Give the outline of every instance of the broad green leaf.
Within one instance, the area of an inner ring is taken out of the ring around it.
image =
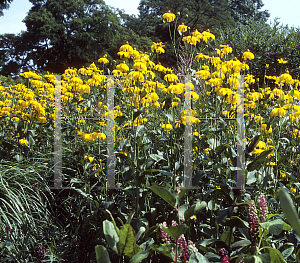
[[[298,215],[295,208],[293,204],[293,202],[290,196],[287,192],[286,190],[280,189],[279,195],[280,201],[280,205],[287,220],[294,230],[299,237],[300,237],[300,224],[299,220]]]
[[[135,234],[133,229],[130,225],[126,224],[120,229],[119,236],[119,241],[117,244],[119,255],[124,255],[129,256],[132,252],[134,250]]]
[[[194,209],[195,214],[197,214],[207,207],[207,203],[204,201],[200,202],[200,201],[196,203],[195,210]]]
[[[106,240],[111,249],[112,249],[117,253],[118,253],[117,244],[119,241],[119,237],[114,227],[113,223],[107,220],[103,221],[103,232]]]
[[[281,219],[277,219],[269,222],[270,223],[269,228],[269,232],[274,235],[278,235],[282,232],[283,228],[284,225],[282,220]]]
[[[155,186],[151,186],[150,189],[151,190],[159,196],[165,201],[171,205],[173,207],[175,207],[176,203],[176,197],[167,189],[166,188],[154,185]]]
[[[189,205],[185,204],[183,205],[182,205],[178,207],[178,213],[180,220],[183,216],[184,217],[186,210],[187,212],[188,206]]]
[[[206,257],[199,253],[195,253],[191,255],[189,259],[189,263],[209,263],[208,259]]]
[[[230,230],[226,230],[228,231],[223,232],[220,238],[222,242],[223,241],[229,248],[230,244],[234,241],[234,236],[232,233],[231,237],[231,241],[230,238]]]
[[[185,233],[188,228],[186,225],[176,225],[178,226],[174,226],[166,228],[162,227],[163,230],[168,234],[175,240],[177,240],[181,235]]]
[[[296,258],[299,262],[300,260],[300,248],[299,248],[296,253]]]
[[[224,224],[226,226],[230,226],[234,227],[233,226],[241,228],[246,227],[250,226],[249,225],[248,222],[247,222],[236,216],[231,216],[231,218],[227,220]]]
[[[83,190],[82,189],[72,188],[75,190],[79,193],[86,198],[89,198],[89,194]]]
[[[134,247],[133,251],[132,251],[125,256],[129,256],[127,257],[131,258],[135,255],[141,252],[142,252],[142,250],[139,245],[135,243],[134,246]]]
[[[286,223],[283,221],[284,227],[283,225],[283,230],[286,231],[290,231],[291,230],[291,226]]]
[[[126,224],[130,224],[133,217],[135,213],[135,211],[131,211],[126,221]]]
[[[189,189],[180,189],[180,191],[178,197],[180,199],[191,190]]]
[[[136,235],[136,239],[135,241],[136,243],[145,231],[147,229],[144,227],[140,227],[140,228]]]
[[[258,156],[249,164],[248,163],[247,169],[248,171],[259,170],[263,163],[266,159],[266,158],[270,153],[274,151],[273,149],[268,149],[270,150],[267,150],[263,152]]]
[[[157,245],[151,245],[151,248],[156,251],[172,259],[173,261],[173,257],[172,250],[173,250],[175,254],[176,249],[176,245],[173,243],[168,243],[170,244],[165,244],[161,246]],[[178,251],[178,255],[182,252],[183,248],[181,246],[177,246]]]
[[[194,212],[196,205],[193,205],[187,209],[184,213],[184,217],[186,221],[192,216],[195,215],[195,212]]]
[[[97,245],[96,247],[95,245],[95,250],[97,263],[111,263],[107,249],[103,246],[101,245]]]
[[[285,248],[281,253],[284,259],[286,259],[293,253],[294,249],[294,244],[290,243],[288,243],[284,245]]]
[[[247,240],[249,239],[244,239],[239,241],[238,241],[231,244],[231,248],[243,247],[251,245],[251,241]]]
[[[149,251],[147,250],[143,251],[142,251],[136,254],[131,258],[130,263],[138,263],[142,262],[142,260],[146,259],[148,257],[149,253]]]
[[[251,153],[254,149],[258,143],[260,139],[260,135],[256,135],[251,142],[249,146],[246,147],[246,152]]]
[[[270,263],[270,257],[269,253],[266,253],[258,255],[244,256],[244,263]],[[236,263],[240,262],[239,261],[242,257],[241,255],[236,261]]]
[[[268,262],[273,263],[286,263],[286,262],[282,256],[281,252],[278,250],[273,248],[267,247],[266,248],[269,252],[270,257],[270,261]]]
[[[165,160],[166,161],[163,157],[163,156],[156,154],[149,154],[150,158],[151,158],[157,162],[162,161],[160,160]]]
[[[112,215],[109,210],[106,209],[106,211],[110,216],[110,217],[112,220],[114,226],[117,233],[118,235],[119,233],[119,228],[118,228]]]
[[[253,172],[248,172],[247,177],[247,183],[245,184],[249,185],[256,182],[257,180],[256,175],[256,171],[251,171]]]

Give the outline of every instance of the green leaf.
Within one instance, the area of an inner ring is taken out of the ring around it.
[[[142,251],[136,254],[131,258],[130,263],[139,263],[143,260],[147,258],[149,254],[149,251],[147,250],[143,251]]]
[[[253,172],[248,172],[247,177],[247,183],[245,184],[249,185],[256,182],[257,180],[256,175],[256,171],[251,171]]]
[[[113,223],[107,220],[103,221],[103,232],[106,240],[111,249],[112,249],[117,253],[118,253],[117,244],[119,241],[119,237],[114,227]]]
[[[149,154],[150,158],[151,158],[157,162],[162,161],[160,160],[165,160],[166,161],[163,157],[163,156],[156,154]]]
[[[285,189],[280,189],[279,195],[280,201],[280,205],[286,218],[288,222],[292,227],[295,231],[298,236],[300,237],[300,224],[299,220],[298,215],[295,208],[293,204],[293,202],[290,196]]]
[[[119,236],[119,241],[117,244],[119,255],[124,255],[128,256],[131,255],[132,251],[134,250],[135,234],[133,229],[130,225],[126,224],[120,229]]]
[[[132,250],[131,252],[126,255],[130,258],[131,258],[135,255],[141,252],[142,252],[142,250],[139,245],[135,243],[134,246],[133,252]]]
[[[260,139],[260,135],[256,135],[251,142],[249,146],[246,147],[246,152],[251,153],[254,149],[258,143]]]
[[[204,256],[201,254],[197,252],[197,253],[192,254],[189,259],[189,263],[209,263],[208,259]]]
[[[247,240],[249,239],[244,239],[239,241],[238,241],[231,244],[231,248],[244,247],[251,245],[251,241]]]
[[[115,229],[118,235],[119,235],[119,228],[118,228],[112,215],[109,210],[106,209],[106,212],[109,214],[112,221]]]
[[[187,231],[188,227],[185,225],[176,225],[178,226],[174,226],[166,228],[162,227],[163,230],[168,234],[175,240],[176,240],[183,234]]]
[[[188,206],[189,205],[185,204],[183,205],[182,205],[178,207],[178,215],[180,219],[184,216],[186,211],[187,211],[188,207]]]
[[[269,228],[269,232],[274,235],[278,235],[282,232],[283,228],[284,225],[282,220],[280,219],[275,219],[277,220],[270,221]]]
[[[164,187],[159,187],[161,186],[153,185],[155,186],[151,186],[150,189],[151,190],[159,196],[165,201],[171,205],[173,207],[175,207],[176,203],[176,199],[175,195],[172,194],[169,190]]]
[[[248,171],[259,170],[263,163],[266,159],[266,158],[270,153],[274,151],[273,149],[268,149],[270,150],[267,150],[263,152],[258,156],[249,164],[248,163],[247,169]]]
[[[286,223],[283,221],[284,227],[283,225],[283,230],[286,231],[290,231],[291,230],[291,226]]]
[[[156,251],[172,259],[173,259],[172,249],[172,247],[175,254],[176,252],[176,245],[173,243],[168,243],[170,244],[165,244],[161,246],[155,245],[151,245],[151,248]],[[181,246],[177,246],[178,251],[178,255],[182,252],[183,248]]]
[[[269,253],[263,253],[265,254],[256,255],[258,256],[254,255],[248,256],[242,255],[236,260],[236,263],[238,263],[240,259],[244,256],[244,263],[270,263],[270,257]]]
[[[293,253],[294,249],[294,244],[290,243],[288,243],[284,244],[285,249],[281,252],[281,253],[284,259],[286,259]]]
[[[196,205],[194,205],[190,207],[184,212],[184,217],[186,221],[192,216],[195,215],[195,212],[194,212]]]
[[[103,246],[101,245],[97,245],[96,247],[95,245],[95,250],[97,263],[111,263],[107,249]]]
[[[281,252],[278,250],[273,248],[267,247],[265,248],[268,249],[270,257],[270,261],[268,262],[273,263],[286,263],[286,262],[282,256]]]
[[[224,232],[223,233],[220,238],[221,240],[222,241],[229,247],[232,242],[234,241],[234,237],[232,234],[231,239],[230,241],[230,230],[228,230]]]
[[[207,207],[207,203],[204,201],[200,202],[200,201],[196,203],[195,210],[194,209],[195,215],[197,214]]]
[[[83,190],[82,189],[72,188],[75,190],[79,193],[86,198],[89,198],[89,194]]]
[[[189,189],[180,189],[180,191],[178,197],[180,199],[191,190]]]
[[[231,218],[227,220],[224,224],[226,226],[233,226],[231,227],[235,226],[240,228],[249,227],[249,226],[248,222],[247,222],[236,216],[231,216]]]

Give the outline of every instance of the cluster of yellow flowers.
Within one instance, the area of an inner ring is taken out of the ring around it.
[[[90,114],[94,117],[101,117],[100,128],[106,125],[104,120],[111,116],[118,117],[126,115],[124,110],[143,109],[144,113],[133,119],[126,120],[122,127],[114,124],[114,130],[128,129],[148,122],[146,114],[152,111],[157,118],[159,110],[166,109],[176,110],[177,114],[172,124],[168,121],[162,120],[160,127],[163,131],[169,133],[187,123],[196,124],[200,122],[197,115],[203,111],[199,108],[191,111],[191,116],[186,116],[186,111],[182,109],[182,102],[187,96],[191,96],[193,103],[199,103],[200,93],[195,91],[195,86],[190,82],[185,84],[174,74],[173,70],[158,63],[153,62],[148,54],[135,50],[128,42],[120,47],[118,54],[121,60],[111,72],[116,77],[113,83],[122,85],[120,91],[125,96],[121,100],[122,105],[115,105],[113,112],[108,112],[108,107],[102,102],[97,102],[95,107],[88,106],[87,101],[92,97],[97,97],[107,91],[109,82],[104,74],[106,65],[109,61],[105,53],[98,61],[102,67],[97,67],[94,62],[90,66],[77,69],[67,69],[62,76],[61,87],[61,100],[64,108],[67,104],[75,112],[66,112],[78,116]],[[245,75],[243,83],[245,88],[244,104],[245,118],[246,122],[254,121],[258,128],[268,139],[276,127],[269,119],[288,116],[291,121],[297,123],[300,116],[300,106],[295,105],[300,99],[300,81],[293,78],[288,71],[278,76],[266,76],[266,79],[274,80],[276,86],[272,91],[269,87],[255,91],[248,88],[257,81],[254,76],[250,74],[247,61],[255,59],[254,54],[248,50],[244,52],[241,61],[230,55],[233,51],[229,45],[221,45],[210,55],[196,52],[193,62],[197,66],[194,81],[201,78],[207,89],[205,94],[218,99],[217,101],[223,102],[221,111],[224,116],[234,118],[242,101],[237,91],[240,84],[239,80],[241,75]],[[28,87],[21,84],[8,87],[0,86],[0,117],[6,117],[8,121],[31,123],[36,122],[42,125],[54,117],[55,75],[41,76],[31,71],[19,74],[28,80]],[[197,30],[191,33],[186,25],[182,24],[176,29],[182,34],[190,34],[182,36],[182,41],[187,43],[196,51],[195,47],[198,43],[212,41],[216,37],[208,30],[201,32]],[[98,139],[106,140],[105,130],[92,132],[88,124],[82,119],[77,122],[79,129],[77,133],[82,141],[91,143]],[[270,140],[266,143],[260,140],[253,152],[254,155],[259,155],[266,150],[274,148]],[[151,49],[152,53],[165,54],[165,45],[161,42],[157,43],[153,42]],[[163,22],[171,23],[176,19],[176,15],[169,12],[162,16]],[[22,133],[17,139],[20,145],[28,147],[28,142]],[[300,138],[300,133],[296,128],[289,132],[293,138]],[[213,149],[207,148],[202,151],[207,154]],[[93,157],[87,155],[86,160],[93,161]],[[258,114],[259,107],[264,107],[264,111]],[[274,151],[268,155],[269,160],[274,155]],[[282,58],[277,63],[287,63]],[[195,130],[193,136],[201,136]],[[121,154],[127,155],[126,151],[120,150]],[[190,94],[186,94],[186,89],[190,90]],[[166,102],[166,98],[170,98],[170,102]],[[198,148],[194,148],[194,152],[198,152]],[[292,90],[286,90],[292,85]],[[268,164],[273,165],[273,161]]]

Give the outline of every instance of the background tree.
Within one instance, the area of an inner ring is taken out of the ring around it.
[[[139,12],[138,17],[126,15],[126,14],[121,15],[124,26],[131,29],[139,35],[150,37],[154,42],[158,42],[162,41],[166,46],[166,53],[161,56],[160,61],[167,66],[175,65],[176,61],[170,40],[169,27],[169,23],[162,23],[161,19],[162,15],[170,10],[173,13],[179,18],[176,27],[182,23],[190,27],[190,31],[197,29],[201,31],[209,29],[216,35],[220,29],[228,30],[232,30],[238,25],[246,25],[254,21],[261,21],[266,22],[269,15],[268,11],[260,11],[263,5],[261,0],[242,0],[238,1],[234,0],[180,0],[176,1],[168,0],[141,0],[138,8]],[[170,24],[172,32],[175,28],[175,23]]]
[[[260,21],[267,22],[267,20],[270,16],[270,14],[268,10],[260,11],[260,10],[264,5],[262,1],[263,0],[242,0],[244,1],[238,0],[229,0],[230,5],[231,9],[231,15],[236,22],[243,25],[248,25],[254,21]]]
[[[75,1],[53,0],[30,0],[33,5],[25,19],[24,19],[27,29],[17,36],[11,35],[0,35],[0,43],[2,43],[0,50],[0,66],[2,75],[6,75],[12,73],[17,73],[22,69],[32,69],[57,73],[62,73],[67,67],[74,67],[78,68],[96,61],[106,53],[114,59],[117,59],[116,55],[119,47],[129,39],[138,47],[148,48],[151,43],[147,38],[141,38],[131,29],[122,26],[117,11],[110,9],[103,0],[81,0]]]
[[[4,15],[3,12],[4,9],[8,9],[10,4],[13,0],[0,0],[0,17]]]

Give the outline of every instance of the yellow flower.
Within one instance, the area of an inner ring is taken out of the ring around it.
[[[105,54],[104,57],[101,58],[97,61],[100,63],[106,64],[110,62],[109,61],[106,57],[107,57],[107,54]]]
[[[116,69],[122,72],[123,73],[129,71],[129,67],[125,64],[125,62],[122,63],[116,66]]]
[[[278,60],[278,63],[283,64],[289,63],[287,62],[289,61],[285,61],[281,58],[276,60]]]
[[[212,149],[210,148],[206,148],[205,150],[204,148],[204,153],[206,153],[206,154]]]
[[[133,49],[129,44],[127,41],[126,44],[121,46],[119,50],[121,52],[128,52],[129,54],[133,53]]]
[[[87,160],[87,159],[91,162],[92,162],[94,158],[91,156],[84,156],[84,159]]]
[[[248,50],[247,51],[243,53],[243,58],[246,62],[247,59],[251,60],[254,59],[254,54],[252,53]]]
[[[144,72],[147,70],[147,67],[145,63],[141,62],[136,62],[133,67],[135,69],[133,70]]]
[[[162,48],[165,47],[162,42],[158,43],[153,42],[153,45],[151,47],[151,51],[154,52],[161,54],[161,53],[165,53],[165,50]]]
[[[281,178],[285,178],[286,176],[287,175],[283,172],[280,172],[280,176]]]
[[[20,145],[24,145],[27,146],[28,144],[27,140],[25,139],[20,139],[19,142]]]
[[[199,77],[199,76],[203,79],[208,79],[210,76],[211,75],[209,71],[207,70],[201,70],[195,73],[195,75]]]
[[[270,115],[273,116],[284,117],[286,114],[286,110],[282,107],[278,107],[280,108],[276,108],[272,110]]]
[[[293,131],[290,131],[292,135],[293,138],[300,137],[300,133],[298,129],[294,129]]]
[[[178,78],[175,74],[168,74],[164,76],[164,80],[166,81],[173,82],[179,79]]]
[[[170,124],[162,124],[161,127],[162,129],[163,127],[164,131],[168,131],[172,130],[172,125]]]
[[[289,73],[288,70],[287,72],[283,74],[278,77],[276,82],[274,83],[279,84],[279,82],[282,83],[290,84],[294,84],[294,81],[292,77]]]
[[[174,14],[169,11],[168,12],[168,13],[163,14],[162,19],[165,24],[165,19],[167,22],[171,22],[174,21],[176,16],[174,15],[176,14]]]
[[[186,26],[182,23],[183,24],[179,25],[177,30],[181,32],[186,32],[187,30],[187,26]]]
[[[262,124],[261,128],[266,134],[270,134],[272,131],[271,125],[267,131],[267,124]]]
[[[296,188],[290,188],[290,191],[295,194],[297,190]]]
[[[221,189],[221,187],[220,186],[216,186],[216,189]]]
[[[121,149],[120,149],[119,153],[124,155],[127,156],[128,154]]]
[[[196,215],[194,215],[189,218],[192,220],[197,220],[197,219]]]

